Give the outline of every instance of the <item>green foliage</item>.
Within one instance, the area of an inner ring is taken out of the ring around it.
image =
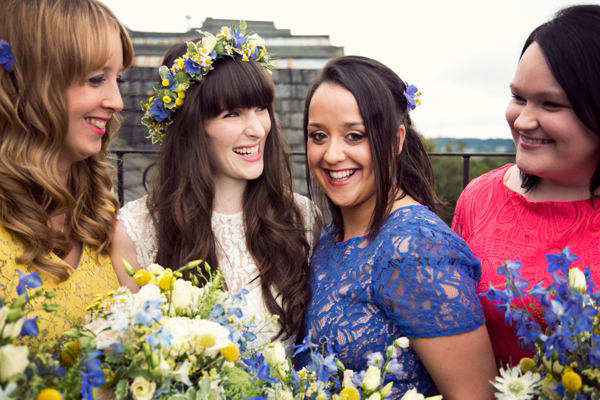
[[[440,217],[450,226],[457,200],[463,189],[463,157],[458,156],[431,156],[430,158],[435,174],[435,189],[438,197],[446,203],[446,208],[440,211]],[[514,163],[514,157],[494,156],[487,156],[483,157],[471,157],[469,163],[469,181],[487,172],[500,167],[508,163]],[[436,148],[434,142],[425,138],[426,147],[428,152],[465,152],[466,145],[463,141],[455,144],[447,142],[444,148]]]

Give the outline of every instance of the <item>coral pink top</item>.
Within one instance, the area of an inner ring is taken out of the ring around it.
[[[458,200],[452,226],[456,233],[464,239],[481,262],[483,273],[477,290],[481,293],[488,291],[490,282],[498,289],[504,288],[505,277],[496,275],[496,269],[508,260],[522,262],[521,274],[532,286],[538,282],[551,283],[553,278],[547,271],[546,253],[560,253],[568,245],[572,253],[582,257],[572,265],[582,270],[591,265],[593,269],[593,282],[600,285],[600,199],[565,202],[529,202],[520,194],[508,188],[504,182],[504,176],[512,164],[508,164],[474,179],[465,189]],[[503,314],[485,298],[481,297],[487,327],[497,361],[502,361],[504,366],[511,359],[514,366],[523,357],[533,355],[532,351],[520,347],[517,343],[516,329],[505,323]],[[539,322],[544,311],[539,309],[539,302],[532,305]]]

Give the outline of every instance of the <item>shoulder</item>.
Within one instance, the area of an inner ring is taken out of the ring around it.
[[[481,265],[464,240],[459,237],[451,228],[434,213],[424,206],[415,206],[399,209],[400,213],[394,216],[388,229],[388,244],[391,248],[392,264],[402,263],[403,268],[410,266],[418,267],[425,266],[434,270],[438,268],[447,269],[450,264],[457,268],[474,280],[479,280],[481,273]]]
[[[487,190],[491,185],[495,185],[502,182],[507,170],[515,164],[506,164],[506,165],[490,171],[478,177],[473,179],[466,187],[460,197],[470,196],[478,193],[483,190]]]

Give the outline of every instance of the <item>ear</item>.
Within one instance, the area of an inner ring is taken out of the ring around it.
[[[405,140],[406,133],[406,129],[404,125],[400,125],[397,132],[398,148],[398,154],[400,154],[402,152],[404,140]]]

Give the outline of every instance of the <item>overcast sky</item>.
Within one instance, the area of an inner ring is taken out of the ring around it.
[[[491,1],[482,0],[388,1],[381,0],[349,1],[316,0],[280,1],[217,0],[102,0],[130,30],[142,31],[185,32],[190,27],[200,27],[207,17],[236,20],[240,19],[273,21],[277,28],[291,30],[292,35],[329,35],[333,46],[343,46],[346,55],[361,55],[377,59],[392,68],[401,78],[418,87],[422,92],[423,105],[411,113],[413,121],[426,137],[495,138],[512,138],[503,114],[510,98],[509,84],[514,74],[521,48],[532,29],[549,19],[557,10],[569,5],[598,2],[559,0],[513,0]]]

